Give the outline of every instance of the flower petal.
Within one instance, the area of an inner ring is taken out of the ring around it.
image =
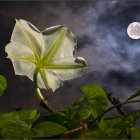
[[[31,73],[33,73],[34,60],[33,57],[31,50],[26,47],[24,49],[20,50],[18,45],[15,43],[9,43],[6,47],[6,51],[8,54],[8,58],[10,58],[13,64],[14,69],[15,73],[15,74],[20,75],[27,75],[30,79],[31,77],[32,76],[28,76],[29,71]],[[23,47],[25,46],[21,44],[22,48]]]
[[[59,88],[63,81],[56,75],[54,75],[56,74],[52,72],[54,71],[48,70],[47,69],[46,74],[48,78],[48,83],[50,87],[53,91],[53,92],[58,88]]]
[[[11,38],[11,42],[14,43],[20,47],[20,50],[27,48],[31,50],[33,55],[35,55],[36,58],[39,58],[43,49],[44,49],[43,46],[44,48],[44,43],[42,35],[40,31],[34,26],[29,22],[28,22],[24,20],[20,19],[21,20],[16,20],[16,22]]]
[[[43,68],[45,72],[40,71],[38,77],[38,81],[40,89],[41,88],[52,89],[54,91],[61,86],[64,80],[69,80],[78,77],[82,75],[86,66],[87,66],[86,62],[83,58],[77,57],[79,58],[69,57],[68,58],[62,59],[53,59],[55,60],[51,61],[52,63],[53,64],[49,64],[43,67],[42,70]]]
[[[5,49],[8,54],[8,59],[9,57],[12,61],[14,67],[15,73],[15,74],[20,75],[24,75],[28,76],[32,81],[33,79],[33,75],[35,67],[35,63],[37,63],[36,57],[37,58],[39,58],[43,49],[43,39],[42,35],[39,30],[30,23],[24,20],[16,20],[16,24],[15,24],[13,32],[11,38],[11,42],[8,44],[7,45]]]
[[[61,59],[57,59],[53,60],[51,64],[56,64],[53,66],[59,66],[57,67],[52,68],[52,70],[57,76],[58,77],[62,80],[65,81],[63,80],[68,80],[79,77],[82,75],[85,69],[86,66],[87,68],[87,65],[85,59],[80,57],[75,58],[73,57],[67,57],[69,58]]]
[[[75,78],[81,76],[86,66],[86,61],[82,58],[79,57],[75,58],[76,40],[74,35],[73,34],[66,26],[62,25],[54,26],[50,28],[47,28],[45,31],[41,32],[34,26],[30,23],[26,21],[22,20],[16,20],[16,23],[12,34],[11,41],[6,47],[6,51],[8,54],[8,56],[12,61],[14,68],[16,74],[21,75],[25,75],[31,79],[32,81],[33,79],[33,75],[35,76],[37,75],[38,84],[40,88],[51,89],[54,91],[61,85],[64,80],[67,80]]]
[[[47,81],[47,86],[41,75],[41,73],[38,74],[38,84],[40,88],[47,89],[52,89],[54,91],[58,88],[59,88],[63,81],[56,75],[55,74],[53,71],[49,70],[45,70],[45,73],[44,73],[47,80],[46,83]]]
[[[49,73],[46,75],[48,80],[48,84],[49,86],[53,91],[59,87],[64,80],[68,80],[81,76],[84,70],[84,69],[87,65],[86,66],[86,61],[82,58],[79,57],[77,58],[74,57],[75,54],[76,42],[75,36],[73,34],[66,26],[57,26],[49,28],[42,32],[46,41],[46,44],[49,49],[49,52],[48,49],[43,53],[44,55],[44,65],[43,65],[46,69],[48,73],[48,69],[49,69]]]
[[[66,26],[62,25],[57,25],[59,26],[56,26],[49,28],[42,32],[42,34],[43,34],[46,41],[46,48],[50,48],[49,49],[49,52],[48,49],[45,50],[43,54],[44,54],[45,57],[45,55],[50,53],[50,51],[54,51],[51,53],[51,57],[50,60],[54,59],[58,59],[68,57],[73,56],[73,55],[75,51],[76,45],[76,41],[75,37],[71,31],[69,31],[69,30]],[[65,30],[65,33],[62,37],[61,35]],[[57,41],[59,40],[60,40],[58,44]],[[57,47],[56,45],[57,42]],[[55,49],[52,49],[53,48]]]

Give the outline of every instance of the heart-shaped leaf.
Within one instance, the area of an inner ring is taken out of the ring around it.
[[[30,128],[26,123],[19,120],[5,119],[1,120],[0,118],[0,134],[3,138],[8,139],[6,138],[11,139],[17,139],[26,138],[30,138]]]
[[[5,120],[18,120],[26,123],[29,124],[33,123],[33,122],[39,118],[39,113],[38,115],[37,110],[33,109],[31,110],[26,110],[13,112],[5,113],[0,113],[0,121]]]
[[[107,108],[108,103],[108,99],[105,92],[101,87],[97,85],[91,84],[92,85],[88,85],[81,87],[82,92],[84,93],[84,103],[91,112],[92,114],[95,118],[102,114]]]
[[[65,133],[67,130],[66,128],[61,125],[58,124],[53,122],[42,122],[36,125],[36,126],[31,129],[32,134],[32,138],[37,138],[50,137],[61,134]]]

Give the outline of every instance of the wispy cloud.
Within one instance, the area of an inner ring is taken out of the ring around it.
[[[33,2],[6,2],[0,5],[0,14],[2,14],[16,18],[20,18],[25,19],[31,21],[35,25],[41,30],[47,27],[59,24],[65,24],[76,34],[78,42],[78,54],[86,58],[89,65],[89,69],[88,69],[86,74],[81,78],[70,81],[65,84],[63,89],[59,89],[59,90],[55,92],[62,92],[70,98],[73,99],[80,94],[78,90],[81,85],[89,83],[97,83],[109,88],[116,94],[126,96],[131,93],[137,90],[140,86],[140,77],[139,73],[140,69],[140,40],[133,40],[129,38],[126,31],[128,26],[131,22],[136,21],[140,22],[140,1],[136,0],[127,0],[123,1],[119,0],[110,0],[106,1],[100,0],[94,0],[92,1],[57,1],[49,2],[51,1]],[[70,94],[75,92],[78,92],[75,96]],[[66,89],[69,88],[69,91]]]

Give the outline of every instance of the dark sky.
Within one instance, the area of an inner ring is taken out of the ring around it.
[[[0,34],[1,39],[3,42],[3,47],[8,42],[14,25],[14,18],[27,20],[34,24],[38,29],[43,30],[47,27],[53,26],[54,25],[63,24],[69,27],[72,32],[77,36],[78,45],[77,56],[83,56],[87,61],[89,67],[83,76],[79,78],[65,82],[63,87],[59,89],[53,93],[49,93],[46,95],[55,108],[59,109],[72,104],[73,100],[82,95],[80,91],[79,92],[79,87],[86,84],[90,83],[94,83],[99,84],[104,87],[108,91],[112,91],[116,96],[121,97],[127,97],[134,92],[140,88],[140,40],[134,40],[129,38],[126,31],[129,24],[135,21],[140,22],[140,0],[90,0],[88,1],[32,1],[28,2],[24,1],[18,2],[4,2],[0,1],[0,21],[4,21],[5,29]],[[19,76],[15,76],[14,73],[11,62],[3,57],[3,60],[1,61],[2,65],[0,69],[0,72],[5,75],[8,79],[8,88],[6,92],[0,99],[0,112],[12,110],[18,107],[29,108],[38,107],[38,103],[34,95],[32,83],[28,78]],[[3,53],[4,49],[0,52]],[[6,37],[3,39],[2,37]]]

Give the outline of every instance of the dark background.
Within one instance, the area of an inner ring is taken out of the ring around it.
[[[129,38],[126,31],[129,24],[135,21],[140,22],[140,0],[91,0],[87,1],[20,1],[22,2],[15,1],[0,1],[0,74],[3,74],[8,79],[8,87],[4,95],[0,99],[0,112],[12,111],[19,107],[26,108],[40,108],[39,106],[33,90],[33,83],[27,77],[15,75],[13,69],[11,61],[5,58],[6,54],[4,50],[5,46],[9,41],[15,22],[15,18],[27,20],[36,26],[39,30],[43,30],[48,27],[60,24],[63,24],[69,27],[72,32],[77,36],[78,45],[77,56],[81,56],[86,59],[89,67],[82,77],[65,82],[63,87],[52,93],[44,91],[44,94],[56,109],[61,109],[66,106],[70,106],[76,98],[82,96],[80,89],[79,91],[80,86],[91,83],[95,83],[101,85],[108,92],[113,92],[114,95],[120,98],[125,98],[137,91],[140,87],[140,40],[134,40]],[[139,104],[134,107],[138,108]]]

